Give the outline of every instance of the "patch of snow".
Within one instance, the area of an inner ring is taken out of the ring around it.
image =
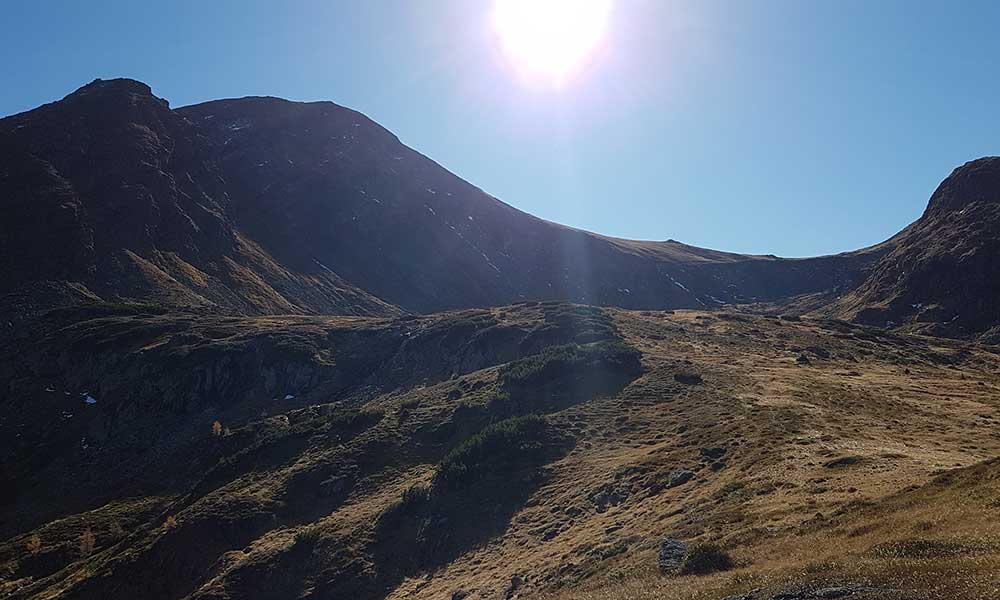
[[[284,400],[291,400],[295,399],[295,396],[292,394],[286,394],[284,398]]]
[[[433,195],[436,195],[437,192],[434,190],[430,188],[426,188],[426,191]]]
[[[492,262],[486,253],[481,251],[481,254],[486,262],[491,267],[498,273],[502,273],[500,269]]]
[[[45,388],[45,392],[49,393],[53,393],[56,391],[50,386]]]
[[[431,214],[436,215],[436,212],[429,206],[425,204],[425,207]]]
[[[209,120],[213,118],[214,118],[215,115],[205,115],[207,116],[203,117],[203,120]]]
[[[84,394],[85,398],[85,403],[88,405],[93,405],[97,403],[97,400],[92,396],[88,394]]]
[[[690,293],[690,290],[685,286],[681,283],[675,279],[668,273],[665,273],[666,276],[669,280],[682,289]]]
[[[333,271],[323,263],[317,259],[313,258],[313,262],[321,268],[331,274],[335,275],[337,274]]]

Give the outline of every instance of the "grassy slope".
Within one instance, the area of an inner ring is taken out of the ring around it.
[[[561,322],[574,322],[579,344],[611,336],[642,352],[643,373],[617,371],[626,361],[597,352],[596,363],[565,359],[590,353],[554,351],[563,367],[539,367],[552,376],[539,395],[505,382],[504,375],[539,372],[533,360],[504,367],[511,357],[501,354],[454,369],[454,376],[389,377],[353,401],[369,417],[346,423],[337,411],[319,406],[232,426],[236,451],[219,454],[224,464],[189,490],[136,505],[157,509],[129,527],[125,542],[111,535],[113,519],[80,514],[78,527],[60,534],[51,524],[37,530],[45,547],[75,545],[84,522],[98,534],[95,552],[83,558],[66,551],[66,566],[42,579],[7,582],[19,597],[97,597],[139,592],[152,597],[324,597],[344,592],[362,598],[447,598],[460,591],[475,599],[552,594],[554,598],[715,598],[756,588],[774,591],[798,585],[862,584],[872,589],[856,597],[919,598],[944,586],[954,598],[989,598],[998,561],[996,464],[972,466],[999,454],[1000,360],[985,348],[950,341],[897,335],[839,323],[688,312],[583,311],[550,304],[458,313],[414,320],[402,335],[426,336],[428,327],[447,339],[451,320],[458,340],[471,340],[490,327],[505,326],[537,341],[524,354],[573,341],[573,336],[545,334]],[[492,422],[533,411],[541,407],[547,434],[526,447],[532,457],[498,479],[477,475],[476,485],[455,490],[436,487],[434,475],[449,452]],[[720,543],[736,558],[738,569],[721,575],[662,578],[655,571],[656,545],[663,536]],[[128,588],[121,573],[186,575],[190,581],[168,589]],[[24,532],[0,546],[0,563],[20,574],[31,532]],[[414,485],[428,488],[394,527],[381,527]],[[696,472],[692,480],[671,488],[672,473],[682,468]],[[413,361],[429,351],[414,347],[399,360]],[[203,552],[182,565],[174,559],[194,548]],[[621,376],[595,380],[590,374],[603,368]],[[700,374],[702,383],[683,383],[675,375]],[[393,561],[392,547],[420,560]]]

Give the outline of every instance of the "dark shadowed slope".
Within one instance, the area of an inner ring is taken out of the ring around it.
[[[503,304],[523,300],[564,300],[630,308],[713,308],[726,303],[777,302],[848,319],[889,326],[902,325],[949,335],[988,334],[998,321],[995,280],[1000,189],[998,159],[982,159],[961,167],[940,185],[923,217],[886,243],[852,253],[805,259],[752,256],[701,249],[674,242],[635,241],[611,238],[537,219],[494,198],[404,145],[392,134],[359,113],[328,102],[296,103],[274,98],[225,99],[173,111],[144,84],[130,80],[95,81],[57,102],[0,121],[0,306],[16,320],[61,305],[99,300],[132,301],[234,314],[337,314],[384,315]]]
[[[41,284],[45,281],[77,282],[104,299],[142,300],[165,306],[182,306],[241,313],[331,313],[391,315],[398,310],[318,266],[289,270],[236,228],[229,213],[232,203],[216,161],[212,142],[141,83],[129,80],[97,81],[56,102],[0,121],[0,292],[17,291],[19,312],[26,306],[47,305],[53,296],[66,297],[65,284]]]
[[[724,302],[743,302],[848,287],[860,279],[862,270],[881,253],[879,249],[815,259],[789,260],[705,250],[674,242],[641,242],[610,238],[550,223],[514,209],[454,175],[426,157],[401,144],[394,135],[357,112],[327,102],[303,103],[259,97],[211,102],[178,110],[213,140],[241,228],[281,261],[303,269],[320,261],[356,285],[409,310],[424,312],[459,307],[502,304],[527,299],[555,299],[638,308],[716,306]]]
[[[499,304],[528,299],[554,299],[637,308],[707,307],[852,288],[884,248],[811,259],[792,260],[709,251],[674,242],[640,242],[610,238],[541,220],[504,204],[400,143],[395,136],[359,113],[330,103],[296,103],[273,98],[226,99],[173,111],[143,83],[125,79],[93,82],[57,102],[0,121],[0,289],[42,306],[75,294],[47,281],[77,283],[104,300],[135,300],[241,314],[391,314],[398,307],[415,312]]]

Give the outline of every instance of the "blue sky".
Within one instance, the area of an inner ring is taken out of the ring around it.
[[[58,98],[96,77],[125,76],[143,80],[175,107],[216,98],[267,94],[298,100],[330,100],[362,111],[397,134],[401,140],[504,201],[544,218],[620,237],[679,241],[723,250],[802,256],[849,250],[882,241],[919,216],[936,184],[957,165],[979,156],[1000,153],[1000,122],[995,113],[1000,91],[1000,2],[740,0],[616,0],[603,49],[586,71],[559,88],[526,84],[506,63],[490,23],[491,2],[471,0],[258,1],[64,2],[6,0],[3,5],[4,36],[0,36],[0,114],[12,114]]]

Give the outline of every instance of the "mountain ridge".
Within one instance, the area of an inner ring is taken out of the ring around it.
[[[788,259],[721,252],[670,242],[632,241],[600,235],[542,220],[502,202],[401,143],[396,136],[358,112],[329,102],[297,103],[268,96],[213,101],[173,110],[144,83],[131,80],[94,81],[56,102],[0,121],[8,127],[2,143],[13,162],[32,157],[52,166],[50,188],[72,196],[80,188],[90,196],[70,200],[66,237],[76,236],[75,249],[51,257],[48,222],[26,227],[40,212],[30,199],[8,200],[0,210],[25,212],[4,215],[7,223],[18,223],[11,248],[32,249],[32,240],[43,240],[24,258],[11,251],[4,277],[7,286],[38,280],[82,281],[100,297],[138,300],[151,295],[158,302],[245,314],[322,312],[380,314],[399,309],[422,312],[533,300],[560,300],[635,308],[690,308],[764,300],[851,286],[882,250],[880,246],[821,258]],[[80,159],[98,162],[103,180],[93,180],[71,167]],[[27,192],[8,172],[4,179],[8,199]],[[93,238],[92,215],[107,224],[114,214],[114,227],[96,225],[111,239]],[[35,140],[36,121],[57,120]],[[113,175],[139,182],[123,192]],[[66,203],[51,199],[33,202],[54,210]],[[143,155],[147,157],[122,165],[121,158]],[[321,279],[326,287],[318,296],[313,291]],[[27,167],[16,175],[31,179]]]

